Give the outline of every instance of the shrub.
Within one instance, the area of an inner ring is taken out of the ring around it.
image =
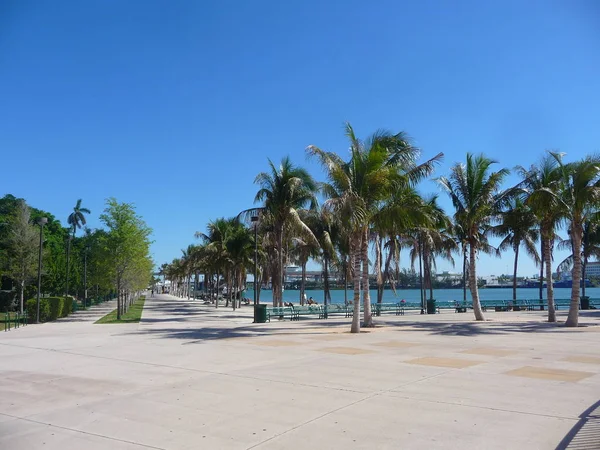
[[[26,307],[28,315],[29,322],[35,322],[37,315],[37,299],[29,299],[26,303]],[[40,322],[44,322],[47,321],[50,314],[50,306],[47,298],[40,298]]]
[[[71,296],[66,298],[62,297],[47,297],[45,298],[40,298],[40,321],[43,322],[56,320],[57,318],[66,317],[73,311],[73,303],[74,301]],[[36,311],[37,299],[31,299],[27,301],[27,309],[30,321],[34,322],[36,317]]]

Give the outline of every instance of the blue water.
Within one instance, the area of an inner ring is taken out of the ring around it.
[[[383,296],[383,302],[395,303],[403,299],[410,303],[420,303],[420,292],[417,288],[408,290],[398,290],[396,295],[390,290],[385,290]],[[481,300],[512,300],[512,289],[508,288],[488,289],[479,289],[479,295]],[[462,301],[463,297],[463,293],[462,289],[441,289],[433,291],[434,297],[438,302],[445,302]],[[517,299],[539,299],[539,290],[535,288],[517,288]],[[284,290],[284,301],[288,302],[299,303],[300,295],[300,290]],[[554,288],[554,299],[566,299],[571,297],[571,288]],[[315,301],[322,304],[324,295],[322,290],[305,290],[307,298],[313,297]],[[331,299],[332,303],[344,303],[344,290],[331,290]],[[268,290],[261,290],[260,297],[261,302],[272,302],[272,291]],[[592,298],[600,298],[600,288],[586,288],[586,295]],[[371,302],[377,302],[377,290],[370,290]],[[253,290],[246,290],[245,297],[253,299]],[[348,299],[350,302],[353,298],[353,291],[348,289]],[[467,289],[467,299],[471,300],[470,292]],[[546,288],[543,292],[544,299],[546,297]],[[429,290],[425,296],[429,299]]]

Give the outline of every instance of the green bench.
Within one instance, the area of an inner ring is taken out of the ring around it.
[[[383,313],[392,312],[397,315],[401,314],[401,303],[371,303],[371,309],[372,313],[379,316]]]
[[[507,301],[503,300],[480,300],[480,304],[483,311],[487,311],[488,308],[492,309],[493,308],[496,312],[507,311],[509,310],[509,306]]]
[[[326,309],[321,305],[310,305],[306,306],[295,306],[291,307],[291,320],[299,320],[301,316],[313,316],[322,319],[327,317],[326,313]]]
[[[281,319],[285,318],[287,316],[291,320],[293,320],[292,309],[293,308],[287,307],[269,307],[271,308],[267,308],[267,321],[271,322],[271,317],[273,316],[278,317]]]

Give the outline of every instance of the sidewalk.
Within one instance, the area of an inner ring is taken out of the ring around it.
[[[350,319],[251,324],[251,307],[234,311],[164,295],[146,299],[141,324],[95,325],[89,320],[76,323],[60,321],[4,334],[0,339],[0,360],[10,362],[0,366],[0,448],[69,450],[90,449],[309,449],[503,449],[556,449],[575,443],[578,449],[600,449],[600,437],[592,419],[600,397],[600,315],[593,311],[582,318],[585,328],[569,329],[544,323],[542,314],[535,312],[488,313],[489,323],[475,323],[470,315],[450,313],[431,316],[380,316],[375,321],[388,326],[367,330],[359,335],[348,334]]]

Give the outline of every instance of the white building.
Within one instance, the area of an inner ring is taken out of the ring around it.
[[[591,277],[589,276],[596,277],[600,277],[600,262],[588,262],[587,266],[586,267],[586,277]]]

